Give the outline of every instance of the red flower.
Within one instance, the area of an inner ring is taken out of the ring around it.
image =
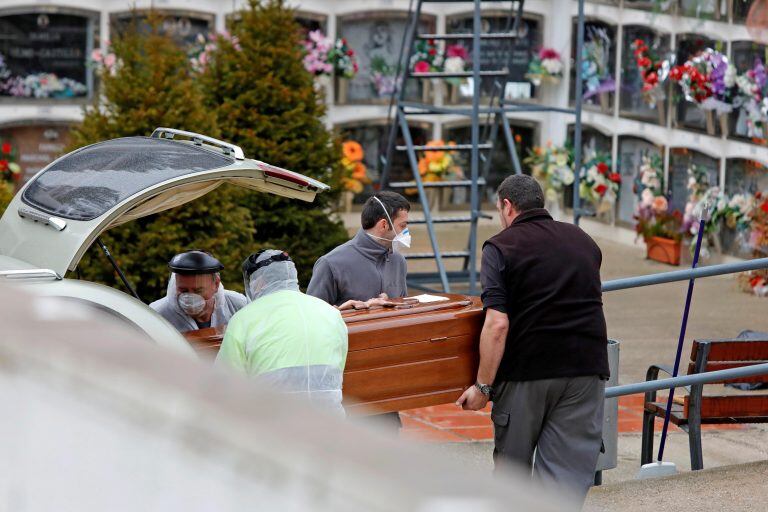
[[[597,165],[597,169],[599,173],[604,175],[608,173],[609,169],[609,166],[605,163],[600,161]]]
[[[10,143],[6,142],[5,141],[2,145],[1,150],[3,154],[10,154],[12,147]]]
[[[669,74],[670,78],[674,81],[679,81],[682,77],[683,71],[681,67],[680,66],[676,66],[671,69]]]
[[[603,196],[607,190],[607,186],[603,184],[599,184],[601,185],[596,186],[594,190],[599,194],[597,195]]]
[[[432,56],[436,55],[437,52],[436,49],[432,48],[430,48],[428,52],[429,55]]]
[[[637,60],[638,67],[639,66],[645,68],[650,66],[651,64],[651,60],[647,57],[643,57]]]
[[[647,92],[651,90],[655,87],[653,84],[645,82],[642,88],[643,93],[644,92]]]
[[[656,85],[658,82],[658,77],[657,73],[653,72],[649,72],[645,77],[646,84],[647,83],[648,83],[652,85]]]
[[[347,55],[351,57],[352,56],[354,56],[354,51],[351,49],[347,51]]]
[[[417,73],[424,73],[429,71],[430,67],[428,62],[424,61],[418,61],[414,66],[414,71]]]
[[[1,160],[0,161],[0,171],[5,171],[8,167],[8,161],[4,159],[3,159]]]
[[[618,173],[611,173],[609,178],[612,182],[619,183],[621,182],[621,175]]]
[[[761,204],[760,208],[763,212],[768,213],[768,201],[766,201]],[[2,162],[1,160],[0,163]]]

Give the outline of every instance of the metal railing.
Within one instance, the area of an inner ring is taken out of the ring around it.
[[[633,288],[727,274],[768,268],[768,257],[740,262],[729,263],[663,273],[610,280],[602,283],[602,292],[623,290]],[[741,367],[657,380],[634,383],[606,388],[605,395],[606,399],[625,395],[636,394],[698,384],[703,384],[759,375],[768,374],[768,362]]]

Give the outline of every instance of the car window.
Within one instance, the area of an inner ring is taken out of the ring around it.
[[[22,202],[46,212],[67,219],[87,221],[98,217],[129,197],[149,187],[173,178],[227,166],[233,163],[234,159],[193,145],[158,138],[140,137],[128,137],[102,142],[72,153],[57,161],[33,180],[22,195]]]

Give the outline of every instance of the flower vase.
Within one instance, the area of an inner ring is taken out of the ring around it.
[[[705,110],[705,116],[706,130],[708,135],[715,136],[715,131],[714,112],[711,110]]]
[[[645,240],[648,259],[675,266],[680,265],[681,249],[681,242],[670,239],[659,237],[650,237]]]
[[[428,187],[425,191],[427,199],[429,209],[431,214],[439,213],[440,207],[441,189],[437,187]]]
[[[719,118],[721,134],[727,138],[729,135],[729,115],[730,114],[726,113],[719,114]]]
[[[344,212],[349,214],[352,210],[353,199],[355,195],[353,191],[346,190],[342,193],[342,197],[344,208]]]
[[[432,103],[433,99],[433,85],[431,79],[422,79],[421,81],[422,89],[421,87],[422,93],[422,103],[427,104]]]
[[[449,83],[445,85],[447,85],[448,89],[448,100],[447,100],[449,104],[458,104],[460,99],[459,92],[460,94],[460,85],[453,83]]]
[[[336,104],[346,104],[348,99],[348,95],[349,79],[342,77],[336,76]]]
[[[326,103],[329,97],[329,93],[331,85],[331,81],[329,75],[320,75],[315,77],[314,83],[314,87],[317,94],[320,99],[325,103]]]
[[[600,108],[603,113],[609,113],[611,109],[610,102],[610,96],[609,92],[600,92],[599,95]]]
[[[666,114],[666,110],[664,100],[656,102],[656,108],[658,116],[658,122],[660,126],[666,126],[667,122]]]

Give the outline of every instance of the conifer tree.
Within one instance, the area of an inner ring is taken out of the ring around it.
[[[188,56],[171,38],[160,33],[160,18],[154,15],[150,17],[149,30],[140,30],[136,21],[115,38],[100,60],[101,93],[95,103],[86,109],[83,122],[73,130],[73,144],[70,149],[112,138],[127,136],[148,136],[158,126],[172,127],[218,137],[215,115],[204,106],[202,92],[191,73]],[[169,272],[166,264],[175,253],[194,248],[210,251],[226,266],[222,278],[228,288],[242,289],[240,264],[252,247],[252,220],[247,209],[236,204],[239,190],[233,187],[223,186],[209,194],[183,206],[125,224],[107,232],[101,236],[144,301],[150,301],[165,295]],[[80,263],[79,268],[84,278],[123,288],[98,246],[93,245]]]
[[[328,206],[337,194],[340,171],[340,148],[321,121],[325,108],[313,87],[313,78],[303,67],[299,28],[294,19],[294,13],[280,0],[249,0],[247,7],[240,11],[228,37],[218,37],[201,73],[201,82],[209,108],[216,112],[222,138],[237,143],[248,156],[316,178],[332,186],[332,192],[318,195],[314,203],[310,204],[259,194],[240,195],[242,205],[248,209],[253,219],[256,230],[254,237],[258,246],[287,250],[296,263],[302,285],[307,285],[314,262],[318,257],[349,238],[342,224],[329,218]]]

